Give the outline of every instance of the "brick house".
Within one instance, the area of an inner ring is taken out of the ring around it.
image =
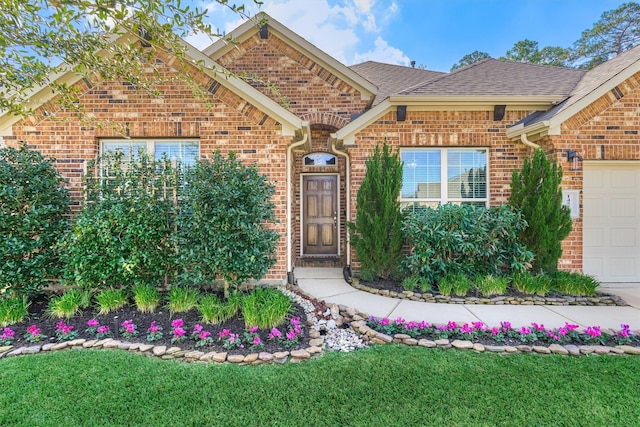
[[[68,182],[75,206],[82,201],[81,178],[86,161],[105,151],[141,146],[158,155],[169,153],[187,163],[216,151],[235,151],[243,162],[256,164],[276,186],[274,200],[279,223],[273,226],[282,236],[277,249],[277,262],[265,279],[283,281],[299,265],[359,266],[351,250],[345,224],[355,218],[357,192],[364,175],[366,157],[383,139],[399,150],[404,164],[403,204],[476,203],[487,207],[508,201],[511,173],[538,145],[563,166],[565,199],[571,208],[575,228],[565,243],[560,268],[587,272],[604,281],[640,282],[640,46],[588,72],[489,59],[450,74],[368,61],[348,68],[270,17],[262,29],[247,21],[233,32],[237,45],[218,42],[201,51],[189,46],[188,57],[205,64],[257,77],[244,80],[194,68],[177,70],[172,56],[160,55],[153,66],[168,82],[158,88],[164,96],[157,98],[123,83],[81,77],[68,73],[58,79],[78,86],[82,102],[90,116],[119,123],[124,133],[78,121],[73,112],[60,108],[49,88],[34,92],[36,115],[24,119],[0,115],[0,144],[14,146],[23,141],[57,160],[57,166]],[[207,90],[206,100],[195,97],[189,87],[173,78],[186,71]],[[262,81],[268,81],[287,101],[286,109],[279,97]]]

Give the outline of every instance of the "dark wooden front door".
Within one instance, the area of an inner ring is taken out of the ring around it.
[[[330,175],[316,175],[312,176],[303,176],[303,255],[337,255],[338,251],[337,240],[337,177]]]

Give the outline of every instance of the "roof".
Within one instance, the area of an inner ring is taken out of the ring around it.
[[[462,96],[552,96],[565,97],[569,95],[587,71],[573,69],[494,59],[490,58],[483,60],[422,84],[406,89],[398,94],[417,96],[421,95]]]
[[[590,95],[610,90],[619,83],[611,81],[624,71],[631,68],[640,68],[637,64],[640,59],[640,45],[639,45],[588,71],[584,75],[572,91],[569,98],[562,103],[549,110],[543,114],[539,114],[523,123],[518,123],[513,126],[522,124],[526,127],[547,121],[562,114],[568,116],[565,120],[572,115],[571,111],[577,109],[581,109],[580,101],[584,100]]]
[[[389,64],[372,61],[367,61],[362,63],[353,65],[348,67],[378,87],[378,92],[372,105],[376,105],[389,96],[398,93],[403,90],[426,82],[433,79],[448,74],[442,72],[432,71],[424,69]]]

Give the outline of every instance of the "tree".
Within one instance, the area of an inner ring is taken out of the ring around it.
[[[528,224],[521,234],[522,241],[535,255],[533,263],[534,270],[539,271],[552,272],[556,270],[558,261],[562,254],[561,242],[568,236],[572,228],[569,208],[562,205],[562,192],[560,186],[562,179],[562,168],[554,161],[550,161],[542,149],[536,149],[532,159],[525,158],[522,171],[514,170],[512,175],[511,190],[509,204],[518,209],[523,215]]]
[[[364,279],[387,278],[395,276],[398,271],[402,253],[402,214],[400,210],[399,196],[402,185],[402,163],[397,152],[393,154],[385,141],[382,150],[377,145],[374,151],[367,159],[365,176],[357,193],[357,211],[355,223],[349,223],[348,227],[356,254],[361,263],[361,275]]]
[[[594,24],[592,28],[584,31],[580,39],[574,43],[574,50],[573,59],[580,68],[590,69],[632,48],[640,42],[640,4],[633,2],[623,4],[618,8],[603,13],[599,21]]]
[[[200,161],[186,172],[179,217],[180,264],[182,268],[182,282],[187,283],[212,283],[220,277],[225,280],[225,296],[228,296],[228,285],[238,285],[251,278],[260,279],[275,263],[275,251],[280,235],[266,225],[276,221],[273,204],[271,198],[275,192],[274,186],[268,183],[265,176],[260,174],[256,166],[244,166],[232,152],[227,158],[216,152],[212,158]]]
[[[67,216],[69,212],[69,200],[67,191],[63,188],[62,179],[52,163],[52,159],[46,159],[39,152],[30,150],[24,145],[18,149],[10,148],[0,149],[0,296],[7,294],[11,296],[36,296],[46,285],[48,280],[54,277],[59,268],[59,261],[57,245],[67,227]]]
[[[485,59],[492,58],[487,52],[482,52],[477,50],[473,52],[464,56],[455,64],[450,68],[452,72],[456,70],[475,63]]]
[[[549,46],[539,49],[539,42],[526,39],[516,42],[512,48],[506,52],[505,56],[500,58],[513,61],[535,64],[566,67],[569,66],[570,50],[557,46]]]
[[[60,96],[59,102],[66,106],[81,110],[76,94],[72,87],[55,83],[50,76],[70,70],[84,77],[94,72],[104,79],[119,79],[133,83],[139,88],[152,91],[154,79],[143,74],[145,64],[152,64],[157,51],[172,51],[186,66],[185,51],[180,38],[192,33],[203,33],[215,38],[223,36],[205,22],[206,10],[182,5],[182,0],[30,0],[0,0],[0,27],[2,31],[0,35],[0,111],[8,111],[17,115],[28,115],[31,111],[25,104],[34,88],[50,86]],[[227,0],[213,0],[246,18],[243,6],[229,5]],[[126,43],[113,43],[114,39],[106,34],[120,35],[130,33],[135,38]],[[184,72],[182,79],[197,90],[197,83]],[[258,5],[262,3],[257,0],[251,0]]]

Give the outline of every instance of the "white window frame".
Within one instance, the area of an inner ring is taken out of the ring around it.
[[[108,152],[104,148],[105,143],[146,143],[146,152],[155,159],[155,149],[156,143],[170,143],[174,142],[189,143],[197,143],[197,156],[196,160],[200,159],[200,140],[196,138],[177,138],[167,139],[155,138],[151,139],[143,138],[133,138],[129,139],[100,139],[100,154],[103,155]],[[127,156],[129,153],[125,153]]]
[[[437,203],[438,205],[448,203],[454,203],[458,204],[473,203],[473,204],[484,203],[485,207],[489,207],[490,182],[489,161],[489,149],[485,147],[402,147],[400,150],[400,156],[402,159],[402,152],[421,151],[440,151],[440,188],[441,190],[440,197],[434,198],[405,198],[400,195],[400,201],[403,206],[407,206],[418,205],[422,203],[429,204]],[[448,198],[448,155],[449,151],[484,151],[486,158],[486,198]]]

